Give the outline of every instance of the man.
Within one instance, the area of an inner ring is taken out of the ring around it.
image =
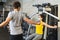
[[[21,21],[22,17],[23,17],[24,20],[29,23],[34,24],[39,24],[39,22],[35,22],[25,17],[26,16],[22,13],[21,9],[21,5],[19,1],[17,1],[13,3],[14,10],[10,12],[9,13],[5,21],[0,24],[0,27],[3,27],[9,23],[10,33],[10,40],[23,40],[23,36],[22,35],[23,31],[22,30],[21,23],[22,19]]]
[[[42,38],[43,32],[43,28],[44,26],[50,28],[57,28],[56,24],[55,26],[51,26],[42,21],[42,20],[44,16],[41,14],[39,16],[40,20],[40,24],[38,25],[36,25],[36,32],[30,35],[25,39],[27,40],[31,40],[31,39],[34,40],[40,40]],[[32,39],[32,38],[33,38],[34,39]]]

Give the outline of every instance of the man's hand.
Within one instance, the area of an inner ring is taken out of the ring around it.
[[[0,25],[0,27],[4,27],[6,25],[10,22],[11,18],[7,17],[5,21],[3,21]]]
[[[54,25],[54,28],[57,28],[57,25]]]
[[[35,23],[38,25],[40,25],[40,22]]]
[[[25,20],[26,22],[31,24],[35,24],[39,25],[40,23],[41,22],[37,22],[30,20],[32,19],[24,18],[24,22]]]

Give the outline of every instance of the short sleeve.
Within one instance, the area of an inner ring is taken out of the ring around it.
[[[25,18],[26,18],[26,14],[24,13],[22,13],[22,17]]]
[[[12,12],[9,12],[7,17],[11,18],[11,20],[13,16]]]

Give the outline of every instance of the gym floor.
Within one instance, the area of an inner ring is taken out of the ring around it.
[[[3,29],[4,28],[0,28],[0,40],[9,40],[9,35],[8,31]]]

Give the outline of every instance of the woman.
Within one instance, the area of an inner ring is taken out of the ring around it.
[[[50,28],[57,28],[57,26],[51,26],[42,21],[42,20],[44,16],[41,14],[39,16],[40,20],[40,24],[38,25],[36,25],[36,32],[30,35],[25,39],[27,40],[31,40],[31,39],[34,40],[38,40],[42,38],[43,32],[43,28],[44,26]],[[33,38],[34,39],[32,39],[32,38]]]

